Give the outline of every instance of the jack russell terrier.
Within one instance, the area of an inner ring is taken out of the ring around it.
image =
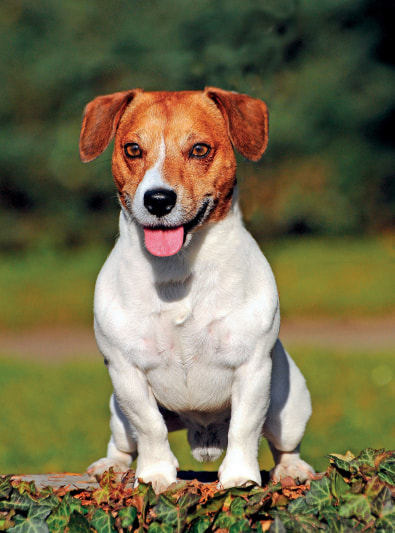
[[[193,456],[200,461],[213,461],[228,449],[219,470],[219,485],[226,488],[251,482],[262,483],[258,461],[258,444],[262,435],[268,439],[275,461],[272,477],[276,479],[289,476],[305,481],[314,475],[313,469],[299,457],[299,447],[311,410],[311,401],[303,376],[278,339],[280,320],[278,294],[271,268],[256,243],[243,225],[237,199],[235,149],[249,160],[258,161],[266,148],[268,137],[268,111],[264,102],[245,95],[210,87],[202,91],[148,92],[138,89],[97,97],[85,107],[80,141],[80,154],[83,162],[92,161],[101,154],[115,136],[112,169],[121,204],[119,240],[101,270],[96,284],[94,306],[96,341],[107,363],[114,390],[110,403],[112,433],[106,456],[92,464],[87,472],[98,478],[112,466],[117,473],[125,472],[138,453],[136,479],[151,483],[156,493],[166,489],[177,480],[178,463],[169,446],[168,431],[186,428]]]

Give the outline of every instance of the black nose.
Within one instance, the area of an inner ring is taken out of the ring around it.
[[[176,203],[177,197],[176,193],[169,189],[153,189],[145,192],[144,197],[144,205],[149,212],[154,215],[158,217],[162,217],[171,212]]]

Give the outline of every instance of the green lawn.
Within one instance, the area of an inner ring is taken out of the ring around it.
[[[394,281],[395,251],[391,238],[374,238],[361,239],[312,239],[280,240],[273,243],[263,243],[262,247],[273,267],[280,292],[282,316],[361,316],[382,315],[394,311],[395,285]],[[0,263],[0,327],[15,328],[60,324],[91,325],[94,283],[101,266],[110,250],[99,248],[88,249],[56,252],[49,250],[20,255],[2,256]]]
[[[39,473],[51,471],[84,471],[88,464],[104,454],[109,434],[109,418],[108,403],[111,387],[107,372],[99,357],[96,361],[78,360],[62,363],[42,364],[4,356],[0,361],[0,425],[1,429],[0,448],[0,473]],[[313,416],[308,426],[302,449],[304,457],[318,470],[324,469],[328,461],[323,457],[330,452],[344,453],[349,449],[355,453],[367,447],[392,449],[395,441],[393,418],[393,406],[395,402],[395,365],[392,353],[361,352],[357,353],[315,349],[303,351],[298,348],[293,355],[306,377],[313,398]],[[202,465],[193,460],[183,431],[171,436],[171,444],[183,469],[202,469]],[[266,445],[261,446],[261,469],[268,469],[273,465]],[[205,467],[215,470],[219,463]]]

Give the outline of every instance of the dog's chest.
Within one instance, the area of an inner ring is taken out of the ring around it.
[[[211,410],[214,406],[221,410],[228,406],[234,367],[238,365],[237,349],[234,345],[223,319],[216,318],[203,307],[196,306],[192,308],[191,303],[187,300],[169,308],[153,319],[154,327],[145,339],[145,349],[141,353],[142,358],[140,363],[144,368],[149,360],[152,366],[146,369],[146,374],[153,391],[159,402],[171,410],[205,410],[206,406]]]

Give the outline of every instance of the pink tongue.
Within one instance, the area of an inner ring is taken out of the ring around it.
[[[148,251],[153,255],[163,257],[174,255],[181,249],[184,239],[184,230],[183,226],[177,227],[179,228],[165,230],[144,228],[145,241],[145,245]]]

